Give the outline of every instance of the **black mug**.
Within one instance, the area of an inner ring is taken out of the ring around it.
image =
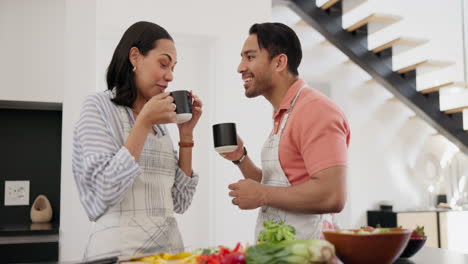
[[[238,142],[237,141],[237,135],[235,123],[221,123],[213,125],[213,134],[215,151],[219,153],[225,153],[232,152],[237,149]]]
[[[183,90],[177,90],[179,91],[174,91],[170,93],[170,96],[173,97],[176,108],[175,113],[176,111],[176,123],[179,124],[189,121],[192,117],[192,98],[189,91]]]

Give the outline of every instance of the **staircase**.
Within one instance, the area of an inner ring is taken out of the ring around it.
[[[285,5],[294,11],[302,20],[296,23],[303,26],[308,25],[320,33],[325,39],[319,44],[323,46],[333,45],[346,55],[347,59],[344,63],[354,63],[368,73],[374,80],[384,87],[398,100],[404,103],[419,117],[431,125],[437,132],[450,140],[464,153],[468,155],[468,90],[463,82],[452,80],[442,81],[425,85],[417,84],[416,77],[454,64],[449,61],[445,61],[424,59],[397,69],[393,69],[393,56],[424,44],[425,40],[402,36],[396,36],[392,39],[372,49],[368,49],[368,36],[401,20],[403,18],[389,14],[374,13],[366,16],[352,24],[343,28],[342,23],[343,14],[357,7],[366,0],[286,0],[277,2],[277,4]],[[441,96],[440,90],[448,87],[462,87],[458,93],[450,94]]]

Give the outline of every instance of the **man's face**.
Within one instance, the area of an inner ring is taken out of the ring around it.
[[[244,82],[245,93],[246,97],[251,98],[264,94],[272,89],[272,75],[273,71],[272,66],[272,62],[269,58],[267,50],[259,47],[256,34],[252,34],[246,39],[241,52],[241,61],[238,67],[238,72],[242,75],[242,79]]]

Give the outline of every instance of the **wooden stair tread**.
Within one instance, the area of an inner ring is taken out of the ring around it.
[[[327,0],[326,2],[321,5],[320,6],[321,9],[325,10],[329,8],[341,0]]]
[[[429,60],[424,60],[417,62],[399,69],[395,71],[401,74],[414,70],[419,67],[445,67],[452,64],[453,63],[445,61]]]
[[[405,37],[398,37],[380,45],[372,49],[372,52],[377,53],[390,47],[398,45],[401,45],[413,47],[423,44],[427,42],[427,40],[418,39]]]
[[[402,17],[392,15],[376,13],[369,15],[358,21],[346,28],[347,31],[350,32],[354,31],[362,26],[371,22],[375,22],[391,24],[396,22],[400,20],[401,18]]]
[[[445,93],[440,95],[440,108],[444,113],[451,114],[461,112],[464,110],[468,109],[468,89],[464,88],[459,91]]]
[[[358,6],[367,1],[368,0],[345,0],[347,1],[343,1],[343,12],[346,12],[357,7]],[[321,1],[317,1],[317,5],[323,10],[327,10],[341,0],[325,0]]]
[[[367,80],[363,83],[368,84],[375,84],[378,82],[374,79],[372,78]]]
[[[333,44],[326,39],[323,40],[319,42],[321,43],[318,43],[322,46],[329,46]]]
[[[311,26],[309,24],[302,19],[300,20],[294,25],[299,27],[304,26]]]
[[[423,94],[426,94],[438,91],[442,88],[446,87],[459,85],[460,86],[465,84],[463,82],[447,81],[445,82],[439,83],[434,85],[423,88],[418,91],[419,92]]]
[[[461,112],[468,109],[468,106],[463,106],[465,107],[461,107],[445,110],[444,111],[445,114],[452,114]]]

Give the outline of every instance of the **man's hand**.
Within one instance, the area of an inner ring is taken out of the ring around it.
[[[232,191],[229,192],[229,196],[233,197],[232,202],[233,204],[238,206],[241,209],[255,209],[265,204],[266,194],[266,186],[263,185],[253,180],[249,179],[245,179],[237,182],[238,183],[231,184],[227,187]]]
[[[232,161],[239,160],[243,156],[244,150],[243,151],[244,145],[242,140],[238,135],[237,137],[238,147],[233,152],[223,153],[219,154],[226,159]]]

